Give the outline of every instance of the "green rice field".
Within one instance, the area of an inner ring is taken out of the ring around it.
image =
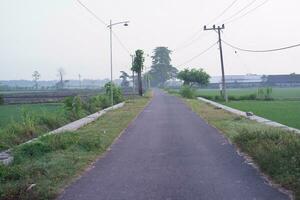
[[[285,101],[276,100],[278,101],[231,101],[227,103],[226,104],[226,105],[246,112],[250,111],[259,116],[275,121],[288,126],[300,129],[300,101],[289,101],[283,100]]]
[[[9,123],[13,120],[17,122],[21,120],[22,114],[22,112],[24,109],[30,112],[31,113],[35,113],[50,112],[48,113],[58,112],[63,106],[63,104],[57,103],[53,103],[49,104],[36,104],[16,105],[1,105],[0,108],[0,128],[6,127],[4,126]]]
[[[296,87],[298,88],[273,88],[272,97],[276,99],[283,99],[292,100],[297,99],[295,100],[300,100],[300,87]],[[243,89],[228,89],[228,95],[235,96],[240,96],[253,94],[257,94],[258,89],[256,88],[245,88]],[[219,95],[219,90],[217,89],[201,89],[197,91],[198,95],[209,96],[214,96]]]

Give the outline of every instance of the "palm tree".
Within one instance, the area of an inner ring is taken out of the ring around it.
[[[144,54],[143,50],[136,50],[135,55],[134,61],[133,63],[132,70],[137,73],[138,77],[138,85],[139,95],[141,96],[143,95],[142,82],[142,72],[144,65],[144,59],[145,61],[143,54]]]

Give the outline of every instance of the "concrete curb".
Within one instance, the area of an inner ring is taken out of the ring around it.
[[[31,143],[38,140],[43,137],[50,135],[58,134],[71,131],[75,131],[87,125],[96,120],[109,111],[118,109],[124,106],[126,104],[123,102],[118,104],[100,111],[91,115],[85,117],[76,121],[70,123],[64,126],[45,134],[41,136],[28,141],[24,143],[17,145],[20,146],[26,144]],[[6,165],[10,164],[13,160],[13,158],[10,153],[12,149],[11,149],[1,152],[0,153],[0,163]]]
[[[232,113],[246,118],[263,124],[273,127],[279,128],[292,132],[299,134],[300,134],[300,130],[295,128],[290,127],[279,123],[277,122],[272,121],[268,119],[263,118],[255,115],[251,116],[249,116],[244,112],[237,109],[232,108],[218,103],[201,97],[198,97],[198,100],[205,102],[212,105],[216,107],[227,111]]]

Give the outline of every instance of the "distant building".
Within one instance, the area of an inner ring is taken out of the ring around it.
[[[255,87],[258,87],[262,85],[263,81],[263,77],[262,75],[248,74],[246,75],[229,75],[225,76],[226,84],[227,87],[232,88]],[[219,88],[219,86],[222,82],[222,77],[218,76],[219,77],[211,77],[209,87],[212,88]]]
[[[289,75],[271,75],[267,76],[266,85],[271,86],[288,87],[293,87],[300,86],[300,74],[291,74]]]

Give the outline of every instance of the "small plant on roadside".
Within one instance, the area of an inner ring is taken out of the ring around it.
[[[78,119],[84,116],[85,114],[83,107],[83,102],[79,95],[74,97],[67,97],[64,101],[64,105],[67,115],[69,119],[74,120]]]
[[[37,130],[36,129],[36,118],[34,114],[29,112],[30,111],[24,108],[22,108],[22,121],[23,129],[26,135],[28,135],[30,137],[34,137]]]
[[[184,85],[180,88],[180,92],[179,92],[182,97],[190,99],[194,99],[196,97],[195,92],[196,91],[192,88],[188,86]]]
[[[106,83],[105,86],[106,95],[109,97],[111,96],[111,86],[112,88],[113,94],[113,98],[114,104],[116,104],[122,102],[124,98],[123,97],[121,90],[122,89],[114,84],[111,84],[111,82],[108,83]]]

